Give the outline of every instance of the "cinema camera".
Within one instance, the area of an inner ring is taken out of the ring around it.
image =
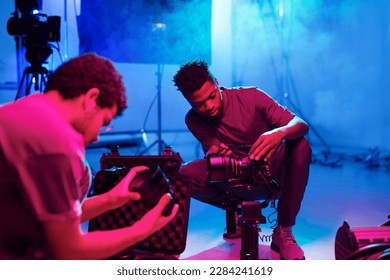
[[[209,171],[209,181],[226,181],[233,185],[250,184],[258,184],[263,182],[266,177],[267,179],[270,175],[269,169],[269,165],[261,161],[250,160],[249,157],[244,157],[240,158],[238,157],[228,156],[216,154],[209,154],[207,162],[207,167]]]
[[[244,153],[245,155],[240,157],[234,156],[229,156],[218,154],[209,154],[207,157],[207,166],[209,181],[212,182],[224,182],[231,187],[250,190],[255,186],[263,186],[269,195],[267,202],[267,205],[270,200],[274,200],[279,190],[279,184],[271,178],[270,168],[269,163],[262,160],[256,161],[257,160],[252,160],[246,155],[250,148],[250,146],[238,145],[239,151]]]
[[[27,61],[34,67],[40,67],[52,53],[52,50],[48,42],[56,42],[60,41],[60,32],[61,18],[58,16],[48,16],[42,13],[34,13],[33,12],[26,14],[25,12],[20,19],[16,14],[7,21],[7,30],[10,35],[15,36],[20,36],[24,39],[23,43],[26,48],[26,52],[25,56]]]

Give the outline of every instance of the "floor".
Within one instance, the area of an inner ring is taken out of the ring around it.
[[[385,222],[390,211],[390,172],[383,170],[371,170],[361,163],[347,161],[341,166],[336,168],[312,163],[310,179],[296,226],[293,229],[296,239],[305,252],[306,259],[313,260],[335,260],[334,247],[336,232],[345,219],[351,227],[370,226],[376,226]],[[215,208],[192,200],[190,213],[188,237],[186,249],[181,256],[182,259],[240,259],[240,240],[229,241],[223,239],[224,221],[224,211]],[[259,259],[273,259],[269,248],[272,223],[260,225],[261,231],[259,237]],[[265,209],[263,215],[273,214],[271,209]]]
[[[345,220],[352,227],[375,227],[387,221],[390,210],[390,171],[388,158],[382,162],[366,161],[367,155],[350,155],[346,156],[339,152],[333,159],[331,155],[322,153],[314,154],[309,181],[299,216],[293,230],[296,239],[305,252],[306,260],[335,260],[334,247],[336,232]],[[225,211],[191,199],[186,247],[179,258],[185,260],[229,260],[240,259],[241,239],[226,240],[222,237],[225,226]],[[277,255],[272,254],[269,247],[270,243],[271,227],[276,216],[270,206],[263,210],[263,214],[267,219],[267,223],[259,225],[260,229],[259,238],[259,259],[278,259]],[[91,164],[96,166],[101,151],[91,150],[86,154]],[[180,154],[185,154],[183,148]]]

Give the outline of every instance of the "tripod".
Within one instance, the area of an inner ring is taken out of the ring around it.
[[[33,81],[35,84],[35,88],[34,86],[35,91],[43,91],[46,85],[48,77],[51,73],[52,72],[42,66],[35,67],[31,66],[25,68],[23,74],[22,78],[18,87],[18,90],[15,99],[15,101],[21,97],[21,94],[24,81],[26,81],[25,88],[25,96],[28,96],[30,93]]]
[[[161,114],[161,93],[162,73],[163,65],[159,64],[158,63],[156,75],[157,75],[157,127],[158,125],[157,132],[157,140],[156,140],[139,154],[142,155],[147,152],[153,147],[156,145],[158,146],[158,155],[162,155],[163,154],[164,146],[168,146],[167,145],[162,139],[162,135]]]

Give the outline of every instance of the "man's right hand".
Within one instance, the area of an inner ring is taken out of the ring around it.
[[[171,221],[175,217],[177,213],[179,208],[178,204],[175,203],[169,216],[165,216],[162,214],[166,206],[170,203],[172,197],[170,193],[165,193],[160,199],[156,206],[147,212],[140,220],[136,222],[137,226],[140,226],[147,236],[157,231],[163,227]]]
[[[232,154],[232,152],[233,151],[229,150],[229,147],[223,143],[220,143],[219,146],[214,145],[210,147],[210,148],[207,152],[205,156],[207,158],[208,155],[211,154],[222,154],[228,156]]]

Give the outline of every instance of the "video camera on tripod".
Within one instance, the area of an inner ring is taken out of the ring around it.
[[[26,60],[34,67],[38,67],[42,65],[52,53],[52,50],[48,42],[56,42],[60,41],[60,30],[61,18],[58,16],[48,16],[42,13],[37,13],[35,14],[30,14],[21,18],[13,17],[10,18],[7,23],[7,30],[10,35],[17,36],[21,36],[25,39],[24,44],[26,48]]]
[[[49,42],[60,42],[60,35],[61,17],[57,16],[49,16],[43,13],[39,13],[37,1],[16,1],[16,9],[11,18],[7,21],[7,30],[10,35],[14,36],[17,43],[17,51],[19,51],[21,42],[21,46],[25,47],[25,57],[31,66],[25,68],[20,82],[15,100],[18,99],[25,79],[27,76],[25,95],[29,94],[34,78],[35,86],[35,90],[43,91],[43,87],[46,83],[47,79],[50,74],[49,70],[42,66],[42,64],[47,62],[48,57],[53,53],[52,47]],[[31,80],[29,79],[29,75],[31,75]]]

